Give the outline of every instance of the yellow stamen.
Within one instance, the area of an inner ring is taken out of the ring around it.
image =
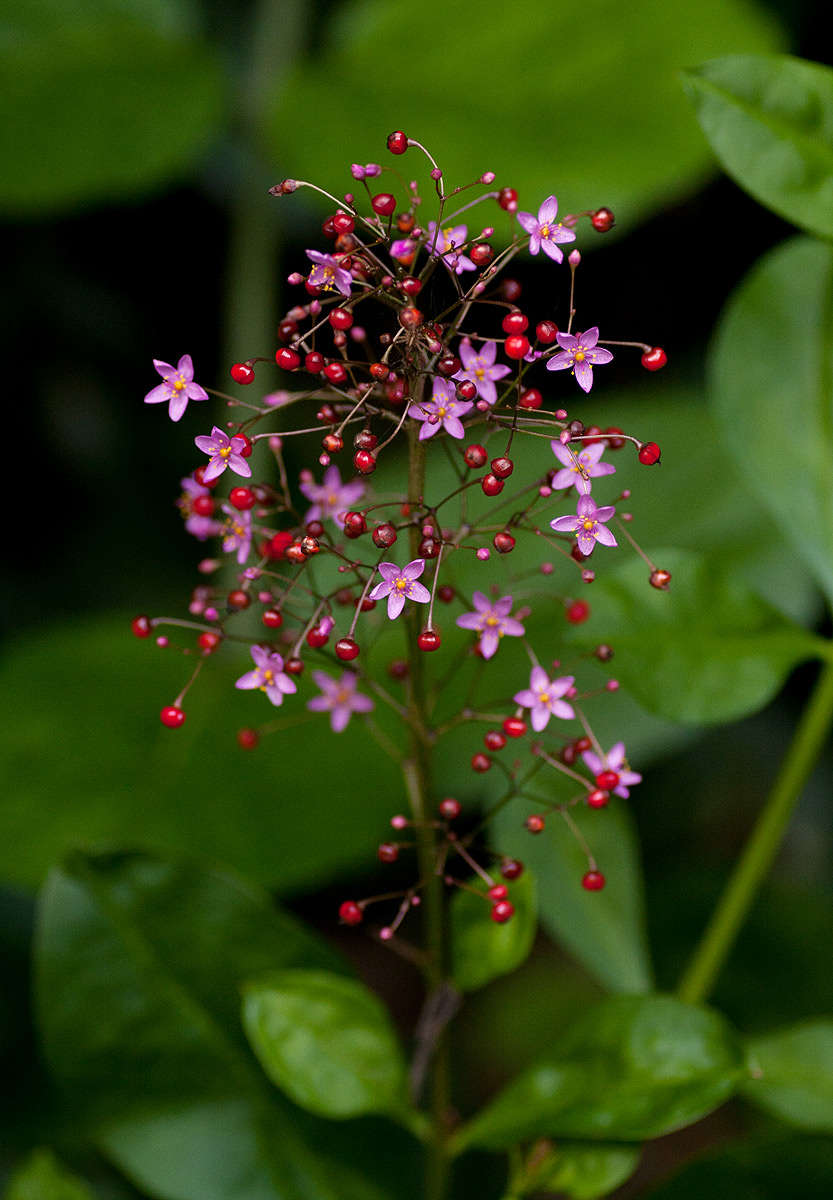
[[[585,360],[586,356],[585,352],[582,350],[577,350],[574,355],[574,362],[582,362]]]

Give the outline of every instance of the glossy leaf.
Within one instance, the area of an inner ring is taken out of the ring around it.
[[[573,809],[570,814],[588,843],[606,879],[606,887],[600,892],[585,892],[580,882],[587,869],[586,854],[565,823],[555,812],[547,815],[545,831],[533,837],[524,829],[524,816],[534,809],[531,802],[514,802],[497,815],[494,824],[494,841],[505,853],[517,856],[534,871],[538,886],[539,915],[542,926],[607,987],[621,992],[645,992],[651,989],[651,970],[645,934],[642,883],[637,843],[626,802],[616,799],[604,810]],[[535,794],[547,794],[543,783],[535,787]]]
[[[801,661],[828,653],[826,643],[791,622],[736,578],[730,567],[722,569],[708,556],[677,550],[659,551],[656,561],[673,574],[669,592],[653,589],[648,582],[649,569],[639,559],[631,559],[593,583],[591,619],[569,633],[570,641],[591,648],[603,641],[612,644],[617,652],[607,668],[637,700],[649,710],[678,721],[701,725],[736,719],[760,708],[777,692],[790,670]]]
[[[405,1097],[405,1063],[384,1005],[362,984],[327,972],[298,969],[272,973],[244,985],[243,1024],[251,1046],[270,1079],[302,1107],[323,1117],[338,1118],[402,1110]]]
[[[683,73],[683,81],[706,137],[727,173],[762,204],[793,223],[823,237],[833,237],[833,69],[787,56],[742,54],[725,56]]]
[[[827,1200],[833,1191],[833,1140],[807,1137],[778,1138],[770,1130],[766,1139],[756,1138],[689,1164],[649,1194],[650,1200],[701,1200],[705,1197],[713,1197],[717,1200],[781,1200],[799,1194],[802,1200]]]
[[[543,1055],[540,1064],[523,1072],[461,1131],[458,1145],[502,1148],[535,1137],[573,1137],[636,1141],[659,1136],[692,1123],[725,1102],[734,1092],[745,1065],[741,1047],[733,1031],[719,1014],[662,996],[621,996],[608,998],[585,1015]]]
[[[788,1123],[804,1130],[833,1133],[833,1020],[820,1020],[807,1023],[773,1034],[752,1039],[747,1043],[751,1078],[744,1082],[742,1090],[748,1100]]]
[[[239,1020],[239,985],[247,978],[270,969],[299,965],[342,971],[341,963],[320,940],[273,906],[267,897],[229,874],[141,854],[76,854],[51,875],[42,895],[36,951],[37,1008],[46,1059],[76,1117],[91,1139],[142,1189],[172,1200],[340,1200],[345,1194],[364,1200],[379,1193],[352,1169],[350,1149],[335,1169],[323,1127],[272,1093],[247,1045]]]
[[[4,1193],[4,1200],[93,1200],[93,1193],[84,1181],[65,1167],[49,1149],[40,1149],[35,1151],[13,1174]]]
[[[560,1141],[533,1175],[534,1187],[525,1187],[525,1191],[547,1190],[557,1192],[573,1200],[595,1200],[608,1195],[629,1178],[637,1168],[641,1155],[641,1148],[625,1144],[616,1144]]]
[[[515,914],[503,925],[491,920],[491,903],[465,890],[459,890],[453,897],[450,910],[452,961],[452,977],[455,984],[462,991],[476,990],[495,978],[514,971],[528,956],[535,938],[537,913],[536,885],[531,871],[526,871],[520,879],[508,885],[509,900],[515,908]]]
[[[796,554],[811,570],[830,601],[833,596],[833,420],[830,415],[833,391],[833,249],[810,239],[796,239],[782,245],[758,262],[733,295],[722,317],[710,364],[710,388],[719,428],[752,495],[773,518]]]

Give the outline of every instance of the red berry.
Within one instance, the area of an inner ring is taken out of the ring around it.
[[[649,579],[651,586],[659,590],[668,590],[670,582],[672,577],[669,571],[662,569],[656,569],[651,572]]]
[[[523,358],[529,352],[530,346],[528,338],[525,335],[520,334],[507,337],[504,343],[504,352],[508,358],[519,360]]]
[[[481,752],[473,754],[471,761],[471,765],[473,770],[478,773],[484,773],[490,769],[492,765],[492,761],[489,756]]]
[[[286,343],[294,340],[297,335],[298,329],[297,323],[289,318],[280,322],[277,331],[278,337],[280,341]]]
[[[251,509],[255,503],[255,496],[251,489],[242,486],[232,488],[229,495],[229,500],[232,506],[240,511],[245,511]]]
[[[594,228],[599,232],[607,232],[612,228],[615,222],[614,215],[610,209],[603,207],[592,214],[591,221]]]
[[[543,320],[536,325],[536,336],[539,342],[545,345],[549,345],[555,342],[558,331],[558,327],[556,323],[550,320]]]
[[[229,608],[239,610],[247,608],[251,602],[250,597],[247,592],[241,589],[235,589],[227,596],[227,603]]]
[[[386,522],[375,527],[372,533],[372,539],[377,548],[387,549],[397,541],[397,534],[393,524]]]
[[[214,501],[210,495],[198,495],[191,501],[191,509],[197,516],[209,517],[214,513]]]
[[[392,154],[399,155],[404,154],[408,147],[408,139],[406,134],[402,130],[397,130],[388,135],[387,140],[387,148]]]
[[[347,377],[347,372],[344,366],[341,362],[330,362],[324,367],[323,372],[326,377],[331,383],[338,384],[343,383]]]
[[[506,554],[510,552],[514,549],[517,540],[507,531],[501,531],[494,535],[493,542],[496,550],[502,554]]]
[[[580,624],[587,620],[590,614],[590,606],[585,600],[576,600],[566,610],[566,619],[573,624]]]
[[[456,355],[448,354],[440,358],[436,365],[437,370],[443,377],[451,377],[463,368],[461,361]]]
[[[479,468],[483,466],[487,460],[487,451],[481,444],[471,444],[466,447],[463,454],[464,460],[469,467],[474,468]]]
[[[600,787],[589,792],[586,798],[587,805],[592,808],[597,809],[606,807],[609,803],[610,795],[608,791]]]
[[[166,727],[173,728],[177,728],[181,726],[185,720],[186,716],[182,709],[176,706],[165,706],[160,713],[160,720]]]
[[[364,450],[357,450],[353,457],[353,464],[357,471],[363,474],[371,474],[376,468],[377,462],[375,457],[370,451]]]
[[[396,201],[394,196],[389,193],[379,193],[372,197],[371,202],[372,209],[379,215],[384,216],[390,216],[394,213],[396,206]]]
[[[304,670],[304,663],[300,658],[292,657],[285,661],[284,666],[284,670],[289,674],[295,676],[300,676]]]
[[[615,450],[622,449],[625,444],[625,440],[621,435],[623,431],[617,427],[608,427],[604,432],[607,444],[611,450]]]
[[[500,207],[509,212],[515,212],[517,209],[517,193],[515,189],[510,187],[504,187],[498,192],[497,201]]]
[[[512,460],[504,455],[491,460],[491,465],[492,471],[499,479],[504,479],[511,475],[514,469],[514,464]]]
[[[543,401],[542,393],[537,388],[528,388],[521,391],[519,402],[520,407],[530,410],[537,410],[541,408]]]
[[[306,642],[312,648],[320,648],[326,644],[330,635],[318,626],[315,626],[306,633]]]
[[[516,717],[506,717],[502,723],[503,732],[509,737],[516,738],[522,737],[527,731],[527,724],[522,718]]]
[[[603,890],[606,881],[603,874],[597,870],[592,870],[585,873],[582,879],[582,886],[585,890],[592,891]]]
[[[545,827],[545,821],[544,817],[538,814],[533,814],[528,817],[525,822],[526,829],[531,833],[537,834],[543,831]]]
[[[381,362],[374,362],[369,368],[371,376],[378,381],[384,381],[390,373],[390,368],[385,364]]]
[[[511,919],[515,911],[514,907],[507,899],[494,904],[491,910],[491,919],[495,922],[501,924],[505,923]]]
[[[418,309],[410,305],[399,310],[398,315],[398,319],[403,328],[410,329],[418,327],[422,324],[424,317],[422,312]]]
[[[595,780],[597,787],[609,791],[615,788],[620,783],[620,778],[617,772],[610,770],[605,770],[595,776]]]
[[[504,489],[504,481],[491,472],[482,478],[481,483],[482,491],[488,496],[492,497],[497,495]]]
[[[505,900],[508,895],[508,890],[504,884],[496,884],[489,888],[487,893],[488,897],[494,901]]]
[[[250,384],[254,381],[255,375],[254,371],[251,365],[247,363],[234,363],[230,369],[230,374],[233,380],[240,384]]]
[[[355,222],[353,216],[347,213],[340,211],[333,215],[332,222],[334,231],[339,235],[343,235],[352,233],[355,226]]]
[[[644,368],[650,371],[657,371],[666,365],[667,361],[667,356],[664,350],[660,347],[653,347],[644,353],[641,358],[641,362]]]
[[[238,451],[242,457],[247,458],[251,456],[253,449],[253,443],[245,434],[237,432],[239,433],[232,435],[233,437],[243,441],[244,445]]]
[[[283,558],[287,550],[294,540],[293,535],[288,531],[280,531],[271,538],[269,545],[269,551],[270,557],[277,559]]]
[[[501,863],[500,870],[502,877],[510,881],[513,881],[521,876],[524,870],[524,865],[520,860],[509,858],[504,858]]]
[[[441,640],[439,633],[433,629],[424,629],[418,634],[417,643],[419,649],[426,652],[430,652],[435,651],[440,648]]]
[[[397,861],[399,854],[399,847],[394,843],[386,842],[380,844],[377,850],[377,856],[380,861],[386,863],[391,863]]]
[[[334,329],[341,330],[349,329],[353,324],[353,314],[347,309],[338,307],[331,310],[328,316],[328,321]]]
[[[277,351],[275,356],[277,365],[288,371],[295,371],[300,365],[300,355],[295,351],[287,347],[282,347]]]
[[[322,440],[322,448],[330,454],[339,453],[343,448],[344,444],[343,439],[340,435],[331,433],[326,435]]]
[[[514,304],[518,302],[522,293],[522,285],[517,279],[507,278],[501,283],[501,296],[508,302]]]
[[[261,618],[262,622],[267,628],[276,629],[282,626],[283,622],[282,614],[279,610],[270,608],[264,611]]]
[[[650,442],[641,445],[638,452],[638,458],[640,462],[645,465],[654,465],[660,462],[660,448],[656,443]]]
[[[440,601],[444,603],[451,603],[455,597],[455,591],[453,587],[446,584],[439,587],[437,592],[437,596]]]
[[[325,362],[323,355],[317,351],[309,351],[305,357],[305,368],[309,373],[318,374],[323,369]]]
[[[508,334],[522,334],[527,330],[529,322],[527,317],[519,310],[509,311],[503,318],[502,323],[502,330]]]
[[[137,615],[131,622],[131,628],[135,637],[142,639],[147,638],[151,635],[152,627],[149,618],[145,615]]]
[[[203,631],[198,637],[198,646],[207,653],[213,652],[219,645],[222,639],[218,633],[211,631]]]
[[[333,221],[332,214],[326,218],[322,224],[322,231],[324,235],[330,238],[334,238],[337,236]]]
[[[446,797],[441,802],[439,806],[439,812],[442,817],[447,820],[452,820],[457,818],[461,811],[461,805],[459,801],[451,797]]]
[[[498,751],[505,747],[506,743],[506,736],[498,730],[490,730],[484,736],[484,742],[488,750],[493,751]]]
[[[344,901],[339,908],[339,917],[342,923],[353,926],[361,923],[363,919],[363,911],[359,904],[353,901]]]
[[[422,283],[417,277],[411,276],[405,276],[399,282],[399,287],[410,297],[415,297],[422,290]]]
[[[199,466],[194,470],[193,475],[194,480],[199,484],[213,490],[219,483],[220,477],[218,476],[208,481],[205,480],[205,466]]]
[[[238,745],[245,750],[252,750],[256,748],[259,742],[259,735],[254,729],[248,728],[243,728],[238,731],[237,736]]]
[[[574,740],[573,745],[577,753],[580,753],[588,751],[592,748],[592,743],[589,737],[585,735]]]
[[[373,450],[378,443],[378,437],[366,428],[356,434],[354,438],[354,447],[358,449]]]
[[[344,532],[348,538],[355,539],[361,536],[367,530],[366,520],[364,516],[361,512],[351,511],[345,514],[344,521]]]
[[[336,642],[335,650],[337,657],[343,661],[352,661],[359,655],[360,649],[358,643],[353,639],[349,637],[343,637]]]
[[[455,391],[458,398],[464,401],[473,401],[477,394],[477,389],[475,384],[469,380],[461,380],[456,383]]]
[[[491,246],[485,243],[477,243],[469,250],[469,256],[476,266],[481,267],[487,265],[493,258],[494,252]]]

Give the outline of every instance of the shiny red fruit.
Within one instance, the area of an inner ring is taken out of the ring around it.
[[[528,338],[522,334],[508,336],[504,343],[504,352],[508,358],[518,360],[523,359],[530,349],[530,344]]]
[[[544,817],[538,814],[533,814],[528,817],[525,822],[525,827],[530,833],[537,834],[543,831],[545,827],[545,821]]]
[[[580,624],[587,620],[590,614],[590,606],[585,600],[578,600],[570,604],[566,611],[566,617],[567,621],[573,624]]]
[[[394,196],[389,193],[379,193],[372,197],[371,201],[371,205],[375,213],[382,216],[390,216],[394,213],[396,206],[396,201]]]
[[[507,531],[501,531],[494,535],[493,542],[495,548],[499,553],[504,554],[510,553],[514,548],[517,540]]]
[[[343,661],[352,661],[359,655],[360,649],[358,644],[353,638],[347,637],[343,637],[336,642],[335,651],[338,658]]]
[[[323,373],[330,382],[336,384],[342,384],[347,378],[347,371],[343,364],[339,362],[331,362],[324,367]]]
[[[450,797],[446,797],[441,802],[439,806],[439,812],[442,817],[447,820],[452,820],[457,818],[461,811],[461,804],[457,799]]]
[[[524,864],[519,860],[510,858],[506,858],[501,861],[500,872],[503,878],[512,881],[520,877],[523,873],[524,869]]]
[[[610,209],[603,207],[594,212],[591,218],[591,222],[595,230],[599,232],[607,232],[612,228],[615,222],[614,215]]]
[[[494,904],[491,911],[491,919],[495,922],[501,924],[505,923],[511,919],[515,912],[514,906],[507,900],[503,900]]]
[[[609,791],[615,788],[620,783],[620,778],[617,772],[610,770],[605,770],[595,776],[595,780],[597,787]]]
[[[604,875],[600,872],[596,870],[592,870],[585,873],[582,879],[582,886],[585,890],[592,891],[602,890],[606,882]]]
[[[529,324],[528,319],[520,310],[509,311],[503,318],[502,323],[502,330],[508,334],[523,334],[527,329]]]
[[[363,919],[363,910],[355,901],[344,901],[339,908],[339,917],[342,923],[353,926],[360,924]]]
[[[247,592],[241,589],[236,589],[229,593],[227,600],[228,607],[232,609],[239,610],[247,608],[251,602],[250,597]]]
[[[275,357],[277,365],[288,371],[295,371],[300,365],[301,360],[299,354],[295,351],[287,347],[281,347],[276,353]]]
[[[183,710],[176,706],[167,706],[162,708],[160,715],[161,722],[168,728],[178,728],[184,723],[186,716]]]
[[[485,447],[479,444],[470,444],[465,449],[463,455],[466,465],[472,468],[480,468],[486,463],[488,455]]]
[[[245,750],[252,750],[256,748],[259,742],[259,736],[257,732],[250,728],[243,728],[238,731],[237,736],[238,745]]]
[[[234,363],[230,369],[230,374],[233,380],[239,384],[250,384],[254,381],[255,375],[254,371],[251,365],[247,363]]]
[[[251,509],[255,503],[255,496],[251,489],[242,486],[232,488],[229,495],[229,500],[232,506],[240,511],[245,511]]]
[[[488,473],[481,481],[481,488],[485,495],[492,497],[498,495],[504,488],[504,481],[492,473]]]
[[[642,366],[649,371],[656,371],[664,367],[667,362],[667,356],[664,350],[660,347],[653,347],[641,355],[641,360]]]
[[[549,345],[555,342],[558,331],[558,327],[556,323],[550,320],[543,320],[536,325],[536,336],[539,342],[545,345]]]
[[[425,629],[420,632],[417,639],[417,643],[420,650],[427,652],[435,651],[440,648],[441,640],[439,633],[435,630],[431,629]]]
[[[654,465],[660,462],[660,448],[656,443],[650,442],[641,445],[638,454],[639,461],[644,465]]]
[[[131,622],[131,628],[135,637],[142,639],[147,638],[151,635],[152,627],[149,618],[145,615],[137,615]]]
[[[504,732],[508,737],[517,738],[524,736],[528,727],[526,722],[522,718],[516,717],[506,717],[502,723],[502,727]]]
[[[589,792],[586,798],[586,802],[589,807],[596,809],[605,808],[608,804],[611,796],[607,790],[600,788],[596,788]]]
[[[263,613],[261,618],[262,622],[267,628],[274,629],[280,628],[283,623],[283,618],[281,612],[276,609],[266,609]]]
[[[408,147],[408,139],[406,134],[402,130],[397,130],[388,135],[387,140],[387,148],[392,154],[399,155],[404,154]]]
[[[375,457],[370,451],[364,450],[357,450],[353,457],[353,464],[356,470],[362,474],[370,474],[376,469],[377,461]]]

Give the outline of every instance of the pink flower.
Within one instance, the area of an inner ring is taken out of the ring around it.
[[[314,250],[306,250],[305,254],[314,264],[307,281],[313,286],[326,291],[337,291],[346,296],[350,294],[352,283],[352,277],[349,271],[342,267],[338,259],[331,255],[321,253]]]
[[[502,379],[511,372],[511,368],[504,364],[495,364],[497,345],[494,340],[483,343],[479,353],[474,350],[469,339],[464,337],[459,346],[459,355],[464,367],[453,376],[456,381],[468,380],[474,383],[480,398],[491,404],[496,403],[497,395],[495,381]]]
[[[559,247],[559,243],[567,243],[575,240],[576,234],[556,221],[558,203],[555,196],[551,195],[540,206],[537,218],[526,212],[517,212],[517,219],[529,237],[529,252],[536,256],[541,248],[551,258],[559,263],[563,261],[563,253]]]
[[[582,755],[583,761],[595,776],[607,770],[615,772],[619,777],[619,784],[611,790],[614,794],[627,799],[629,795],[629,787],[642,782],[642,776],[630,770],[626,759],[624,742],[617,742],[602,759],[592,751],[585,751]]]
[[[422,604],[430,601],[430,592],[417,581],[424,571],[425,562],[422,558],[409,562],[404,568],[399,568],[396,564],[383,562],[377,567],[383,579],[370,593],[370,599],[375,600],[388,596],[387,610],[389,619],[395,619],[402,612],[406,598]]]
[[[467,225],[461,225],[438,229],[436,222],[428,221],[428,231],[427,248],[432,255],[441,258],[448,268],[458,275],[470,270],[477,270],[474,262],[464,254],[460,253],[459,248],[466,243],[467,236]]]
[[[328,518],[337,521],[338,514],[349,510],[364,495],[365,486],[359,479],[343,485],[338,466],[332,465],[326,469],[321,484],[316,484],[310,474],[306,472],[300,485],[301,492],[309,500],[313,502],[304,519],[305,523]]]
[[[279,653],[270,651],[262,646],[251,646],[251,654],[255,664],[255,669],[241,676],[235,683],[235,687],[242,690],[258,689],[264,692],[273,705],[278,706],[282,704],[284,694],[296,693],[297,688],[293,679],[283,672],[283,658]]]
[[[180,358],[176,367],[159,360],[153,360],[155,368],[165,381],[153,388],[144,398],[144,403],[153,404],[169,401],[169,417],[174,421],[179,421],[185,412],[189,400],[199,401],[208,399],[208,394],[202,386],[193,382],[194,372],[191,356],[186,354]]]
[[[251,468],[241,452],[246,447],[247,441],[244,437],[235,436],[231,438],[219,427],[214,426],[210,436],[202,435],[195,438],[195,444],[204,453],[210,455],[210,460],[203,473],[203,479],[209,482],[224,473],[227,468],[244,477],[250,477],[252,473]]]
[[[557,439],[551,441],[551,448],[558,460],[563,464],[563,468],[555,474],[552,480],[553,489],[567,488],[574,485],[580,494],[589,494],[591,490],[591,479],[616,472],[612,464],[598,462],[605,448],[603,443],[591,443],[576,453]]]
[[[203,516],[193,511],[193,501],[198,497],[210,495],[210,489],[200,484],[192,476],[187,476],[180,481],[184,493],[176,502],[177,506],[185,519],[185,529],[199,540],[204,542],[208,537],[220,535],[223,526],[211,516]]]
[[[551,528],[558,532],[574,532],[577,539],[578,547],[582,554],[588,555],[592,552],[597,541],[607,546],[616,547],[618,544],[613,534],[606,525],[615,512],[615,506],[597,506],[590,495],[580,495],[577,507],[577,514],[556,518],[550,522]]]
[[[509,615],[513,602],[512,595],[504,596],[492,603],[484,593],[475,590],[472,599],[475,611],[464,613],[456,619],[457,626],[480,632],[480,649],[484,659],[490,659],[497,651],[502,636],[524,636],[524,626],[516,619]]]
[[[222,504],[222,511],[228,515],[223,528],[223,550],[228,553],[236,550],[238,564],[243,565],[249,556],[252,538],[252,523],[250,511],[239,511],[230,505]]]
[[[544,669],[538,665],[531,669],[529,688],[518,692],[513,698],[516,703],[531,710],[530,719],[533,730],[540,732],[545,728],[552,716],[562,719],[572,719],[575,715],[572,706],[560,698],[572,689],[574,676],[561,677],[551,680]]]
[[[561,352],[548,359],[546,364],[547,370],[556,371],[571,368],[579,385],[586,393],[591,390],[593,381],[592,365],[606,364],[612,360],[614,354],[603,348],[596,348],[600,329],[594,326],[583,333],[576,335],[558,332],[557,337],[558,344],[563,348]]]
[[[459,419],[459,415],[465,415],[472,407],[472,402],[458,399],[452,382],[438,377],[434,378],[432,399],[409,405],[408,415],[424,423],[419,435],[419,440],[425,440],[433,436],[443,427],[451,437],[460,439],[464,437],[464,427]]]
[[[339,680],[334,680],[322,671],[312,671],[312,678],[323,694],[313,698],[307,702],[307,707],[310,711],[331,713],[330,721],[333,732],[342,732],[345,728],[354,712],[364,713],[373,710],[374,704],[370,698],[356,691],[357,677],[352,671],[344,671]]]

